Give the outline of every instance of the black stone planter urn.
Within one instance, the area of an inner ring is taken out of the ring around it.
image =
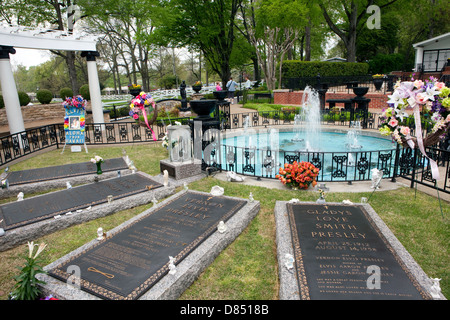
[[[354,87],[352,88],[354,93],[357,97],[358,98],[363,98],[364,95],[368,93],[369,87]]]
[[[142,90],[140,89],[129,89],[129,93],[133,96],[134,99],[137,95],[139,95]]]
[[[218,101],[223,101],[227,96],[228,92],[227,90],[223,90],[219,91],[214,91],[213,93],[216,99],[220,100]]]
[[[211,119],[210,114],[215,111],[216,104],[216,100],[191,100],[190,103],[191,111],[198,115],[199,120],[200,119]]]
[[[375,86],[375,89],[378,91],[380,91],[384,80],[381,78],[376,78],[372,80],[374,81],[373,82]]]
[[[195,93],[199,93],[202,88],[202,86],[200,85],[193,85],[192,88],[193,89]]]

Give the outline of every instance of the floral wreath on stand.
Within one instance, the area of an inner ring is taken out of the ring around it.
[[[84,110],[85,110],[86,105],[87,101],[80,95],[76,95],[78,96],[71,97],[67,97],[65,101],[63,103],[64,108],[68,109],[71,108],[78,108]],[[85,131],[85,117],[83,116],[81,117],[80,118],[80,131],[83,132]],[[69,129],[69,117],[67,114],[64,118],[64,129],[67,130]]]
[[[418,147],[421,152],[430,162],[433,179],[439,180],[439,174],[436,162],[428,157],[425,151],[425,147],[434,145],[444,138],[446,133],[450,127],[450,88],[446,87],[444,83],[437,81],[433,76],[424,82],[421,80],[397,82],[393,94],[388,96],[388,108],[384,110],[380,118],[382,125],[379,130],[382,135],[392,136],[393,140],[402,146],[408,146],[412,149]],[[433,126],[431,131],[428,135],[423,136],[421,124],[421,114],[426,114],[431,113],[431,117],[425,120]],[[407,121],[409,115],[405,110],[412,110],[415,123],[415,133],[416,137],[412,137]]]
[[[153,140],[156,141],[156,136],[153,130],[151,129],[150,124],[153,124],[156,120],[158,114],[156,104],[150,93],[141,92],[141,93],[131,100],[130,106],[130,110],[129,114],[134,120],[139,121],[139,113],[142,113],[146,125],[148,129],[152,132]],[[150,112],[154,111],[153,112],[153,117],[149,122],[145,108],[148,107]]]

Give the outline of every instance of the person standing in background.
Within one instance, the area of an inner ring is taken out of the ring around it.
[[[236,89],[237,83],[232,79],[234,78],[230,77],[230,80],[227,82],[226,87],[228,91],[228,98],[231,99],[231,103],[234,104],[234,97]]]
[[[251,86],[251,82],[248,77],[246,77],[245,88],[246,90],[250,90],[252,85]]]

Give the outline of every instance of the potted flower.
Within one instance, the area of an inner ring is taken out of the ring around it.
[[[319,173],[319,169],[309,162],[304,161],[300,162],[295,161],[291,164],[285,162],[284,167],[279,169],[279,174],[275,175],[283,184],[295,190],[299,189],[308,189],[311,184],[314,187],[317,183],[316,179]]]
[[[325,193],[323,189],[318,189],[319,194],[319,198],[315,201],[317,202],[315,203],[322,204],[326,202],[325,199]]]
[[[379,91],[380,90],[384,80],[385,75],[383,74],[376,74],[372,76],[373,80],[373,82],[377,91]]]
[[[38,245],[33,242],[28,242],[28,246],[29,252],[28,257],[25,258],[26,262],[19,275],[14,277],[16,282],[14,289],[10,294],[10,300],[36,300],[39,296],[41,292],[38,286],[40,284],[45,284],[45,282],[40,280],[36,278],[36,275],[41,274],[46,274],[46,271],[37,263],[39,262],[38,257],[42,251],[46,248],[47,245],[43,243],[40,244],[35,254],[34,251],[34,247]]]
[[[197,93],[199,93],[202,88],[202,82],[200,81],[196,81],[192,87],[193,90]]]
[[[97,168],[97,173],[98,175],[102,174],[101,163],[105,162],[104,161],[103,158],[99,156],[96,156],[90,160],[92,163],[96,164]]]
[[[130,84],[132,85],[128,85],[129,93],[133,96],[135,97],[140,94],[141,90],[141,85],[135,84]]]
[[[70,97],[66,97],[66,98],[63,102],[64,109],[65,108],[79,108],[85,110],[85,107],[87,102],[81,95],[77,95],[77,96]]]

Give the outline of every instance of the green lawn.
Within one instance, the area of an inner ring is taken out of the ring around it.
[[[212,186],[219,185],[225,189],[225,195],[247,198],[251,191],[255,199],[261,202],[261,210],[245,231],[228,247],[219,256],[185,292],[180,299],[258,299],[265,300],[278,299],[278,277],[275,232],[275,224],[273,211],[276,200],[288,200],[295,198],[306,201],[314,201],[318,195],[312,192],[271,189],[261,187],[247,186],[218,180],[212,176],[189,184],[190,189],[209,192]],[[444,220],[441,215],[438,200],[434,197],[418,192],[416,199],[414,189],[400,188],[394,191],[378,191],[373,194],[370,204],[429,276],[435,278],[442,278],[441,283],[443,294],[450,298],[449,254],[448,250],[449,236],[449,226],[448,222],[449,204],[443,202]],[[61,150],[51,151],[11,166],[10,170],[15,170],[86,161],[97,154],[105,158],[120,157],[124,148],[139,170],[155,175],[159,173],[159,160],[167,158],[167,151],[158,144],[152,145],[139,145],[120,147],[88,147],[89,154],[66,151],[61,155]],[[44,242],[49,244],[42,254],[41,266],[44,266],[68,253],[96,237],[96,229],[101,226],[105,230],[111,229],[152,206],[149,204],[65,229],[35,240],[36,243]],[[5,300],[15,282],[11,278],[17,274],[17,266],[21,266],[28,248],[24,245],[4,252],[0,252],[0,298]],[[327,193],[327,202],[340,202],[346,198],[357,203],[362,196],[369,197],[371,193]],[[14,196],[10,201],[16,201]]]

